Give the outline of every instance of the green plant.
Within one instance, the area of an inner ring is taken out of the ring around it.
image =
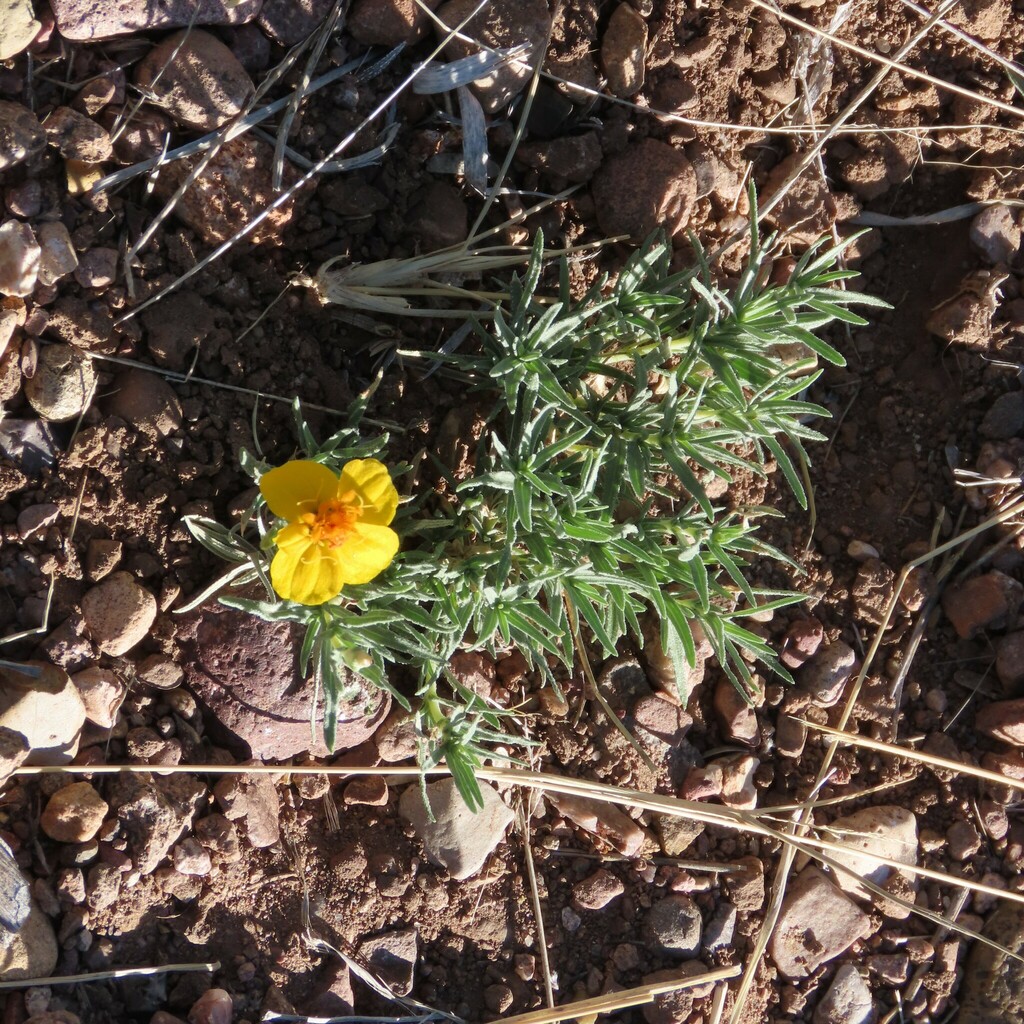
[[[403,541],[391,567],[370,583],[345,589],[336,600],[312,607],[278,600],[265,569],[276,530],[259,498],[246,521],[229,529],[208,520],[188,520],[196,539],[236,564],[219,583],[263,580],[268,596],[263,602],[223,593],[222,602],[271,620],[297,621],[307,629],[301,655],[326,698],[325,733],[332,745],[338,704],[355,696],[366,683],[386,689],[416,716],[424,768],[446,760],[465,799],[475,807],[481,796],[473,771],[496,742],[521,745],[529,740],[517,716],[462,686],[448,668],[453,653],[470,648],[496,654],[514,646],[551,686],[558,686],[557,665],[572,670],[583,623],[605,657],[628,635],[643,643],[642,618],[653,614],[660,626],[660,642],[683,681],[696,656],[695,627],[701,628],[733,683],[747,694],[753,685],[745,651],[786,677],[767,644],[741,623],[750,613],[798,601],[795,593],[756,590],[743,575],[751,555],[785,556],[756,537],[756,520],[773,512],[763,507],[728,511],[714,504],[706,485],[735,471],[763,474],[776,463],[803,505],[807,499],[797,467],[806,443],[823,439],[806,421],[827,413],[799,396],[818,374],[818,359],[841,364],[842,356],[813,333],[836,320],[864,324],[849,306],[884,303],[834,286],[854,274],[836,267],[842,247],[815,246],[798,261],[786,283],[770,282],[775,240],[760,238],[755,226],[747,268],[728,293],[717,286],[702,256],[688,273],[671,273],[669,245],[655,237],[631,256],[614,281],[602,280],[579,299],[571,298],[565,258],[556,295],[541,295],[544,243],[538,236],[527,271],[510,283],[508,301],[476,325],[477,350],[445,357],[447,367],[480,396],[487,424],[475,448],[473,473],[462,481],[438,462],[448,490],[404,500],[392,525]],[[295,405],[298,438],[305,456],[338,469],[347,461],[384,452],[387,435],[367,441],[359,431],[369,396],[362,397],[344,428],[319,445]],[[417,680],[414,699],[392,684],[388,669],[407,665]],[[248,454],[242,466],[257,480],[270,466]],[[798,341],[807,357],[793,364],[785,354]],[[392,472],[399,482],[409,467],[398,466]]]

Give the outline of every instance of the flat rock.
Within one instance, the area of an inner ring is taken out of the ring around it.
[[[36,476],[41,470],[55,466],[58,444],[52,428],[47,422],[37,419],[6,418],[0,421],[0,452],[25,473]]]
[[[214,328],[215,313],[212,307],[196,293],[187,291],[178,291],[142,313],[141,318],[147,332],[147,345],[157,364],[176,370],[184,370],[194,349],[201,344]]]
[[[35,19],[31,0],[0,0],[0,61],[5,61],[21,53],[32,43],[42,27],[39,21]]]
[[[113,382],[105,399],[105,408],[108,413],[117,416],[141,432],[153,438],[162,438],[180,428],[182,421],[181,406],[176,394],[170,384],[157,374],[139,369],[130,369],[118,375]]]
[[[961,1006],[955,1024],[1003,1024],[1024,1019],[1024,964],[976,941],[967,960],[963,980],[956,995]],[[1019,956],[1024,952],[1024,907],[1007,903],[1002,905],[989,916],[982,930],[982,934]]]
[[[1024,698],[1014,700],[998,701],[987,704],[978,711],[975,717],[975,727],[979,732],[1017,747],[1024,747]]]
[[[238,822],[243,833],[254,848],[265,848],[277,842],[280,837],[280,817],[278,796],[272,778],[264,773],[259,775],[229,776],[221,779],[214,788],[214,794],[225,816],[230,820]]]
[[[177,773],[163,778],[156,778],[143,774],[128,774],[116,777],[111,783],[107,792],[110,804],[120,820],[122,832],[128,842],[128,852],[141,875],[148,875],[155,870],[191,823],[207,788],[192,776]]]
[[[856,941],[871,934],[870,919],[851,899],[828,880],[816,867],[809,866],[791,882],[768,947],[769,952],[781,972],[789,979],[805,977],[846,950]]]
[[[48,918],[33,900],[28,918],[16,932],[10,932],[0,929],[0,982],[9,982],[51,976],[56,968],[58,956],[58,947],[53,928]]]
[[[150,98],[180,124],[203,131],[216,129],[240,113],[253,91],[252,80],[230,49],[209,32],[193,29],[173,34],[156,45],[136,67],[135,82]]]
[[[573,902],[580,908],[586,910],[601,910],[625,891],[624,883],[617,877],[610,872],[602,868],[574,885],[572,891]]]
[[[389,48],[403,44],[412,45],[425,36],[431,22],[429,16],[415,0],[355,0],[347,19],[347,29],[355,39],[366,45],[384,46]],[[428,0],[426,5],[432,9],[436,7],[439,0]]]
[[[51,344],[42,347],[39,353],[35,376],[24,382],[24,392],[32,408],[41,416],[51,422],[67,422],[80,416],[88,406],[94,392],[96,381],[95,370],[91,361],[71,346],[62,344]]]
[[[671,893],[654,904],[646,915],[643,927],[650,943],[660,952],[687,959],[697,956],[701,947],[702,919],[700,910],[691,898],[681,893]]]
[[[185,666],[187,685],[221,726],[224,741],[247,748],[246,755],[262,760],[288,760],[306,751],[320,758],[330,754],[322,739],[322,698],[317,708],[315,735],[310,732],[312,685],[297,670],[301,630],[286,623],[267,623],[247,614],[213,606],[183,622],[181,664]],[[335,751],[350,749],[368,740],[386,718],[391,705],[390,696],[369,686],[363,697],[340,707]]]
[[[545,0],[491,0],[461,30],[462,34],[493,48],[504,49],[526,44],[530,47],[525,60],[530,61],[537,48],[545,42],[550,25],[550,14]],[[473,83],[473,88],[486,112],[494,113],[506,105],[525,85],[532,72],[521,62],[509,62],[492,74]],[[479,6],[478,0],[451,0],[436,10],[442,24],[454,28]],[[449,60],[456,60],[480,51],[479,47],[456,38],[447,43],[443,52]],[[448,34],[438,25],[434,26],[440,40]]]
[[[620,853],[629,858],[636,857],[644,843],[645,833],[631,818],[612,804],[572,794],[552,793],[546,794],[548,800],[557,811],[582,829],[600,837],[609,843]]]
[[[265,0],[259,16],[259,25],[271,39],[283,46],[290,47],[300,42],[315,31],[332,9],[335,0]]]
[[[77,691],[66,672],[49,663],[29,661],[26,666],[39,669],[40,674],[34,678],[7,668],[0,668],[0,732],[5,729],[21,734],[27,741],[30,752],[23,762],[29,765],[59,765],[69,763],[77,752],[80,732],[85,721],[85,708]]]
[[[210,161],[201,177],[188,189],[175,206],[175,216],[212,245],[226,241],[279,198],[272,185],[273,149],[266,143],[248,136],[241,136],[226,143]],[[282,232],[295,217],[297,202],[295,198],[272,211],[247,238],[253,245],[269,241],[279,244]],[[173,195],[198,161],[199,157],[186,157],[164,166],[154,188],[155,198],[166,201]],[[284,181],[286,189],[300,177],[286,159]]]
[[[423,843],[427,857],[431,862],[446,868],[454,879],[463,880],[476,874],[503,838],[514,817],[493,786],[485,782],[480,783],[484,806],[474,813],[466,804],[452,779],[447,778],[425,786],[434,821],[431,821],[419,787],[415,785],[406,788],[399,800],[399,814],[412,825]]]
[[[120,571],[114,573],[85,593],[82,599],[82,613],[87,627],[96,645],[104,652],[112,656],[123,655],[147,636],[157,614],[157,601],[150,592],[139,585],[129,573]]]
[[[418,933],[415,927],[388,932],[368,938],[359,943],[358,950],[374,970],[375,974],[399,996],[406,996],[412,991],[416,964],[418,959]]]
[[[591,187],[596,206],[597,218],[602,231],[609,236],[625,235],[637,242],[644,241],[656,228],[663,228],[670,237],[684,228],[688,222],[697,191],[696,175],[686,156],[671,146],[656,140],[647,138],[631,144],[622,152],[608,158],[592,180]]]
[[[830,840],[843,844],[849,852],[829,851],[829,855],[852,872],[853,876],[840,871],[835,873],[836,882],[843,891],[865,898],[870,898],[870,894],[856,879],[863,878],[881,886],[896,869],[879,858],[915,867],[918,859],[918,833],[916,816],[907,808],[895,805],[870,806],[834,820],[826,834]]]
[[[608,88],[616,97],[631,98],[643,87],[645,76],[645,60],[648,37],[647,25],[643,18],[629,2],[622,2],[616,7],[609,21],[601,42],[601,62],[608,80]]]
[[[33,112],[21,104],[0,99],[0,172],[42,152],[46,145],[46,136],[38,119]]]
[[[11,219],[0,225],[0,294],[22,297],[29,296],[35,288],[38,277],[41,255],[41,249],[30,226],[19,221]]]
[[[843,964],[838,969],[829,987],[814,1009],[813,1024],[871,1024],[875,1017],[871,991],[854,964]]]
[[[111,0],[102,4],[91,0],[52,0],[51,4],[59,31],[67,40],[80,41],[104,39],[140,31],[149,32],[186,27],[190,25],[238,25],[252,20],[260,9],[262,0],[162,0],[158,5],[149,0]]]
[[[43,122],[42,126],[49,143],[57,148],[65,159],[93,164],[108,160],[112,154],[112,143],[109,135],[105,129],[85,115],[68,106],[61,106],[54,109]]]

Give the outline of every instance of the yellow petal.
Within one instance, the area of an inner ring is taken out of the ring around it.
[[[338,555],[339,550],[312,543],[304,544],[294,543],[278,551],[271,562],[271,581],[275,591],[284,599],[306,605],[318,605],[330,600],[338,595],[345,581],[342,565]]]
[[[342,570],[344,583],[359,584],[369,582],[389,565],[399,548],[399,536],[389,527],[366,523],[364,519],[356,524],[352,535],[345,543],[335,549]]]
[[[354,490],[362,502],[361,522],[385,527],[392,521],[398,506],[399,497],[385,465],[374,459],[350,460],[342,469],[337,491],[339,498]]]
[[[260,480],[260,490],[268,506],[273,514],[290,522],[296,520],[301,514],[315,512],[320,503],[335,496],[338,485],[338,478],[331,470],[322,464],[309,460],[293,460],[264,474]]]

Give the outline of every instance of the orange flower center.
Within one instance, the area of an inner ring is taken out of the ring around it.
[[[298,520],[310,528],[310,538],[313,542],[330,547],[337,547],[344,543],[353,531],[354,526],[361,516],[360,508],[346,497],[331,499],[320,504],[315,513],[307,513]]]

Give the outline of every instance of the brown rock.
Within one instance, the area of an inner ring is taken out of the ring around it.
[[[853,672],[856,660],[854,650],[841,640],[819,649],[813,658],[801,669],[797,678],[802,687],[810,695],[812,702],[822,707],[831,707],[839,700],[845,687]]]
[[[723,883],[731,901],[740,913],[759,911],[764,903],[765,893],[765,871],[763,861],[758,857],[747,856],[735,861],[743,870],[724,876]]]
[[[333,8],[335,0],[265,0],[261,9],[258,21],[260,26],[271,39],[283,46],[290,47],[302,41],[318,28]]]
[[[949,587],[943,592],[942,607],[960,637],[968,640],[979,632],[1011,621],[1015,618],[1024,590],[1019,582],[996,569],[982,575],[973,577],[961,584]]]
[[[138,86],[179,123],[205,132],[218,128],[240,112],[253,91],[253,84],[247,73],[227,46],[210,33],[193,28],[166,37],[151,50],[136,67],[135,79]]]
[[[465,240],[468,233],[468,215],[466,207],[457,189],[446,182],[435,181],[423,188],[412,197],[406,223],[408,233],[418,238],[424,251],[432,251],[454,245]]]
[[[88,782],[73,782],[54,793],[47,802],[39,821],[45,834],[59,843],[87,843],[94,838],[110,808]]]
[[[113,656],[123,655],[147,636],[157,614],[156,601],[152,594],[137,584],[128,572],[116,572],[87,592],[82,599],[82,613],[87,627],[95,643],[102,651]]]
[[[22,104],[0,100],[0,171],[12,166],[40,153],[46,147],[46,136],[35,114]]]
[[[430,17],[415,0],[355,0],[347,19],[347,28],[353,37],[366,45],[376,45],[391,48],[402,44],[411,45],[419,41],[426,33],[430,24]],[[428,0],[427,6],[433,10],[440,0]]]
[[[263,848],[275,844],[280,837],[279,803],[275,786],[269,775],[233,776],[221,779],[214,788],[214,793],[225,816],[230,820],[239,822],[244,833],[254,848]]]
[[[218,244],[226,241],[271,205],[279,197],[272,184],[273,150],[266,142],[242,135],[226,143],[211,160],[202,176],[188,189],[175,206],[175,216],[199,234],[207,243]],[[299,198],[294,198],[273,209],[257,228],[245,237],[255,245],[270,241],[279,244],[284,230],[295,217]],[[168,200],[184,182],[199,158],[185,157],[164,166],[154,188],[156,199]],[[299,176],[290,163],[285,161],[284,188],[295,183]]]
[[[759,739],[760,731],[755,710],[727,677],[722,676],[716,684],[713,700],[713,706],[718,723],[724,737],[728,740],[739,742],[754,747]]]
[[[1024,697],[1020,699],[992,702],[979,710],[975,718],[975,729],[993,738],[1018,747],[1024,747]]]
[[[50,112],[42,126],[50,144],[56,147],[65,158],[90,163],[99,163],[109,159],[112,154],[112,143],[109,135],[99,124],[70,107],[62,106]]]
[[[791,624],[783,638],[780,656],[783,663],[787,668],[797,669],[815,655],[824,637],[823,625],[815,618],[798,619]]]
[[[180,428],[182,421],[180,403],[172,387],[156,373],[137,369],[129,369],[116,377],[104,402],[107,412],[120,418],[141,432],[153,438],[162,438]]]
[[[578,135],[566,136],[554,139],[522,143],[516,153],[517,162],[543,172],[550,178],[573,183],[587,183],[601,166],[603,155],[597,131]]]
[[[1016,692],[1024,682],[1024,630],[1008,634],[996,642],[996,672],[1005,692],[1010,693]]]
[[[188,686],[219,723],[223,742],[244,745],[247,755],[262,760],[287,760],[307,751],[318,758],[330,754],[322,738],[322,701],[318,704],[315,734],[311,736],[312,686],[298,670],[298,652],[302,632],[286,623],[268,623],[241,612],[211,606],[183,623],[181,664],[186,668]],[[360,745],[372,736],[388,714],[391,697],[373,688],[360,698],[340,707],[335,750],[346,750]]]
[[[202,994],[191,1007],[187,1015],[188,1024],[231,1024],[234,1019],[234,1007],[230,993],[221,988],[211,988]]]
[[[625,887],[622,881],[605,869],[600,869],[574,885],[572,891],[573,900],[578,907],[587,910],[600,910],[625,891]]]
[[[158,5],[149,0],[119,0],[115,3],[97,3],[93,0],[52,0],[51,6],[61,34],[66,40],[89,41],[138,32],[152,32],[195,25],[229,25],[243,23],[253,18],[261,5],[261,0],[162,0]]]
[[[860,567],[851,590],[851,597],[858,616],[865,621],[873,625],[878,625],[883,622],[894,591],[895,572],[878,558],[869,558]]]
[[[622,2],[616,7],[606,27],[601,46],[601,62],[608,80],[609,89],[616,97],[631,98],[643,87],[645,76],[645,60],[648,37],[647,25],[643,18],[629,2]]]
[[[663,228],[670,237],[686,227],[695,198],[697,186],[696,176],[689,162],[683,154],[667,144],[648,138],[632,144],[625,151],[607,159],[594,178],[591,186],[601,231],[610,236],[626,235],[635,241],[644,241],[656,228]]]
[[[387,783],[383,776],[374,775],[355,779],[346,786],[344,793],[344,803],[353,804],[372,806],[385,806],[388,801],[389,791]]]

